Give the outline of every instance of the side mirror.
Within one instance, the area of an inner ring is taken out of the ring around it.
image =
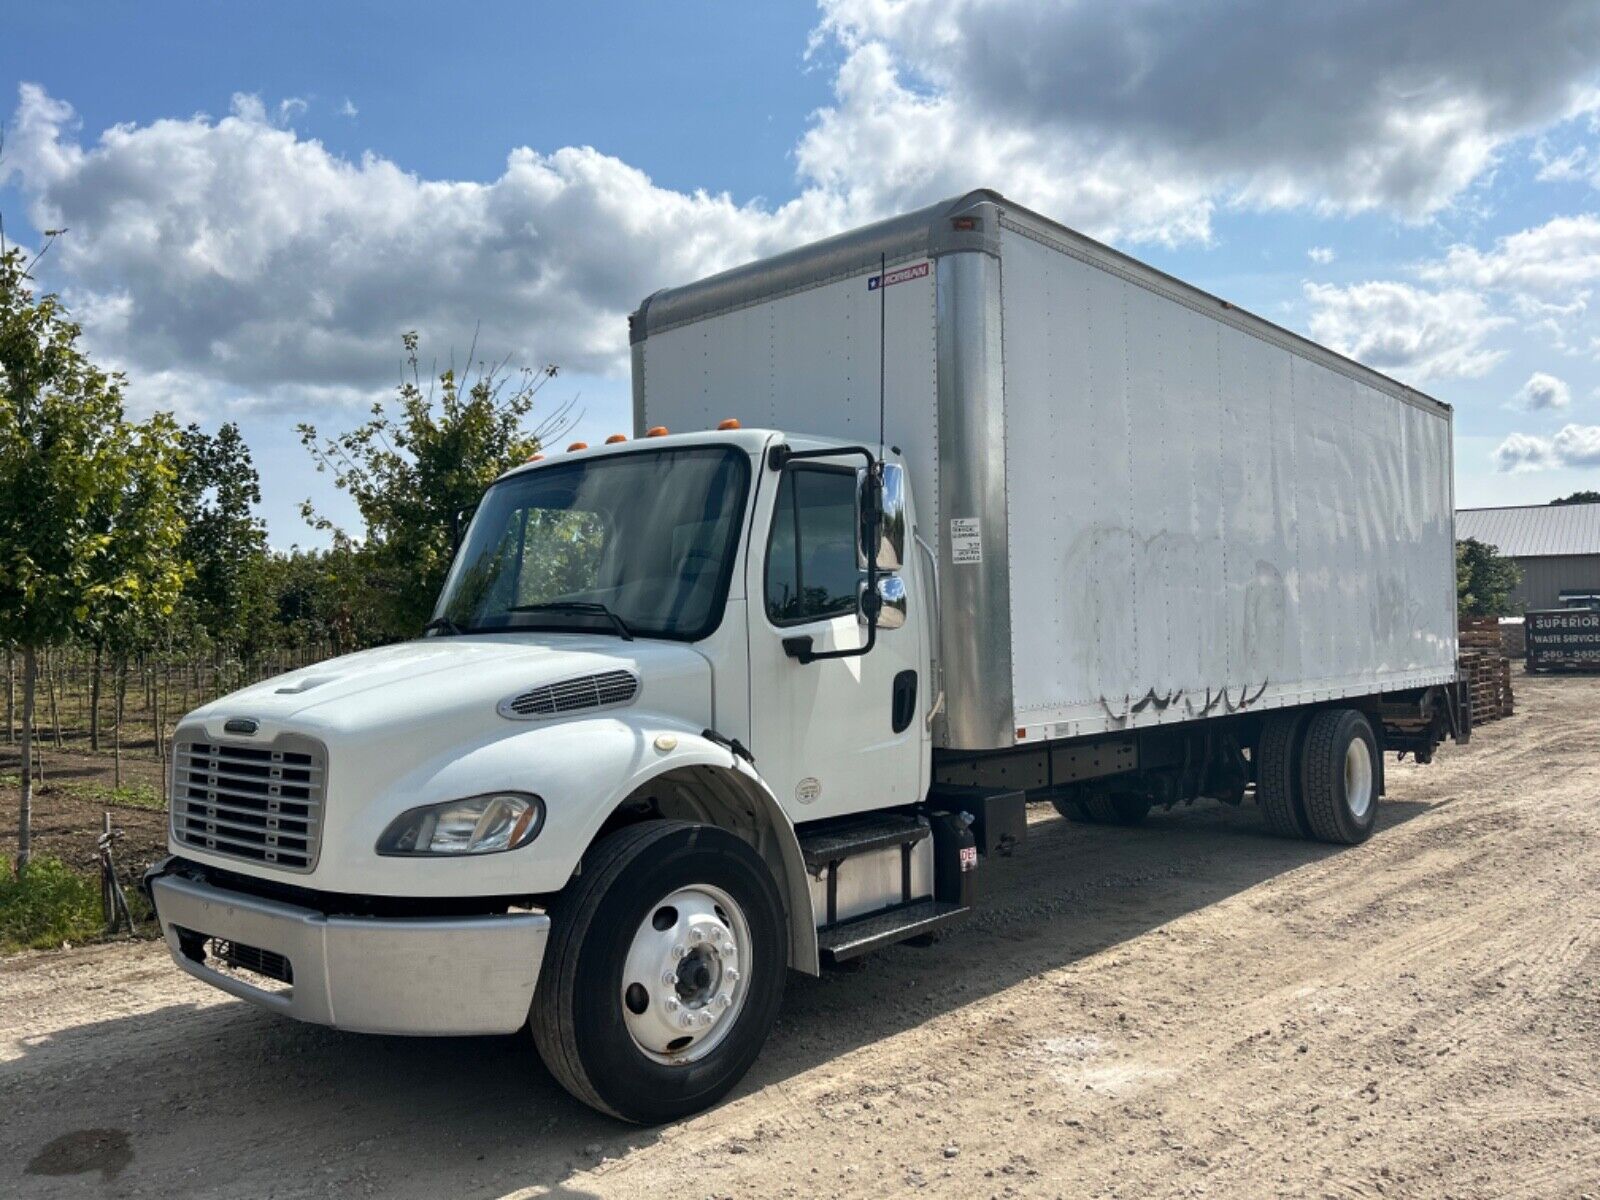
[[[899,575],[887,575],[879,577],[876,597],[869,593],[864,580],[860,585],[858,615],[861,624],[869,626],[874,625],[880,630],[892,630],[902,628],[906,622],[908,598],[904,581]]]
[[[452,514],[450,524],[451,547],[452,558],[459,549],[467,528],[476,510],[476,504],[458,510]]]
[[[899,464],[882,463],[882,488],[875,486],[871,473],[865,468],[857,471],[860,497],[860,544],[858,550],[858,564],[863,570],[874,557],[879,572],[896,572],[902,569],[905,555],[906,529],[904,469]]]

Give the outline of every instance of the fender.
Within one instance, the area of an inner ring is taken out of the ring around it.
[[[457,745],[379,784],[370,801],[344,809],[330,808],[324,835],[324,853],[315,877],[305,883],[330,891],[372,895],[435,896],[551,894],[563,890],[607,821],[632,800],[654,797],[667,814],[721,825],[749,840],[768,862],[789,908],[791,966],[815,974],[818,968],[815,922],[803,859],[793,824],[764,780],[747,762],[701,735],[700,727],[677,717],[648,711],[624,710],[498,729],[475,744]],[[504,853],[446,858],[379,857],[372,848],[389,822],[408,808],[500,790],[526,791],[539,795],[547,806],[544,828],[528,846]],[[382,766],[373,762],[370,779]]]
[[[801,848],[792,821],[758,771],[745,759],[676,720],[661,719],[636,725],[657,755],[651,769],[639,772],[623,787],[615,791],[584,842],[585,851],[608,818],[632,798],[649,796],[668,813],[723,826],[748,839],[767,861],[784,897],[790,929],[789,967],[813,975],[821,973],[816,922]]]

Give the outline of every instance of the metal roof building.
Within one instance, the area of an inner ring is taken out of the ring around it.
[[[1567,597],[1600,594],[1600,503],[1585,504],[1516,506],[1457,510],[1456,517],[1456,538],[1471,538],[1497,547],[1501,554],[1516,560],[1523,577],[1513,597],[1524,609],[1564,608]]]

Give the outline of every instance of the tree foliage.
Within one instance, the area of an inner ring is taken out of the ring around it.
[[[1496,547],[1467,537],[1456,544],[1456,568],[1458,595],[1458,610],[1461,616],[1506,616],[1515,610],[1510,596],[1520,581],[1520,571],[1512,560],[1501,555]]]
[[[1565,497],[1556,499],[1550,502],[1552,506],[1575,504],[1600,503],[1600,491],[1588,490],[1581,490],[1572,493]]]
[[[249,649],[259,636],[265,600],[262,571],[266,548],[265,526],[253,511],[261,499],[259,479],[253,460],[236,424],[227,423],[213,435],[192,424],[180,433],[182,456],[178,476],[178,491],[183,531],[181,554],[193,569],[183,594],[188,614],[216,650]]]
[[[475,506],[487,485],[506,470],[529,459],[566,418],[561,408],[537,430],[525,428],[538,392],[557,373],[554,366],[508,373],[505,362],[469,368],[460,379],[452,366],[424,384],[419,362],[419,339],[415,332],[403,336],[407,368],[391,407],[375,403],[368,420],[349,432],[325,439],[312,424],[299,425],[302,441],[318,464],[355,502],[365,528],[359,540],[305,501],[301,510],[314,527],[330,532],[337,548],[364,548],[363,563],[380,609],[384,633],[389,639],[414,636],[430,614],[448,568],[457,516]]]
[[[124,417],[121,377],[96,368],[79,346],[80,331],[55,295],[36,296],[25,256],[15,248],[0,253],[0,641],[22,647],[25,660],[22,724],[25,756],[31,742],[36,654],[75,635],[133,636],[172,611],[184,579],[184,563],[177,550],[183,532],[177,501],[178,444],[175,426],[166,414],[135,425]],[[24,770],[19,823],[19,865],[29,857],[30,784]]]

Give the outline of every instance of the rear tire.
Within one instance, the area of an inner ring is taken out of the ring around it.
[[[1120,794],[1096,796],[1087,800],[1054,800],[1053,805],[1061,815],[1076,823],[1136,826],[1142,822],[1150,810],[1151,804],[1139,796],[1124,793]]]
[[[1319,712],[1309,722],[1302,751],[1301,775],[1305,814],[1316,839],[1351,846],[1369,839],[1376,825],[1380,774],[1379,746],[1368,719],[1356,709],[1338,709]]]
[[[582,869],[552,907],[552,925],[530,1015],[532,1038],[549,1071],[575,1098],[622,1120],[651,1125],[678,1119],[714,1105],[741,1079],[757,1056],[777,1015],[788,966],[788,929],[781,896],[766,864],[746,842],[722,829],[678,821],[652,821],[622,829],[599,842],[585,857]],[[684,1036],[668,1042],[674,1027],[684,1021]],[[682,963],[674,983],[665,980]]]
[[[1091,816],[1083,802],[1075,800],[1055,799],[1052,804],[1061,816],[1072,822],[1082,824],[1089,824],[1096,823],[1095,818]]]
[[[1300,754],[1305,717],[1303,713],[1280,713],[1268,716],[1264,723],[1257,748],[1255,764],[1257,801],[1269,831],[1278,836],[1292,838],[1309,838],[1314,835],[1303,805],[1300,765]]]

